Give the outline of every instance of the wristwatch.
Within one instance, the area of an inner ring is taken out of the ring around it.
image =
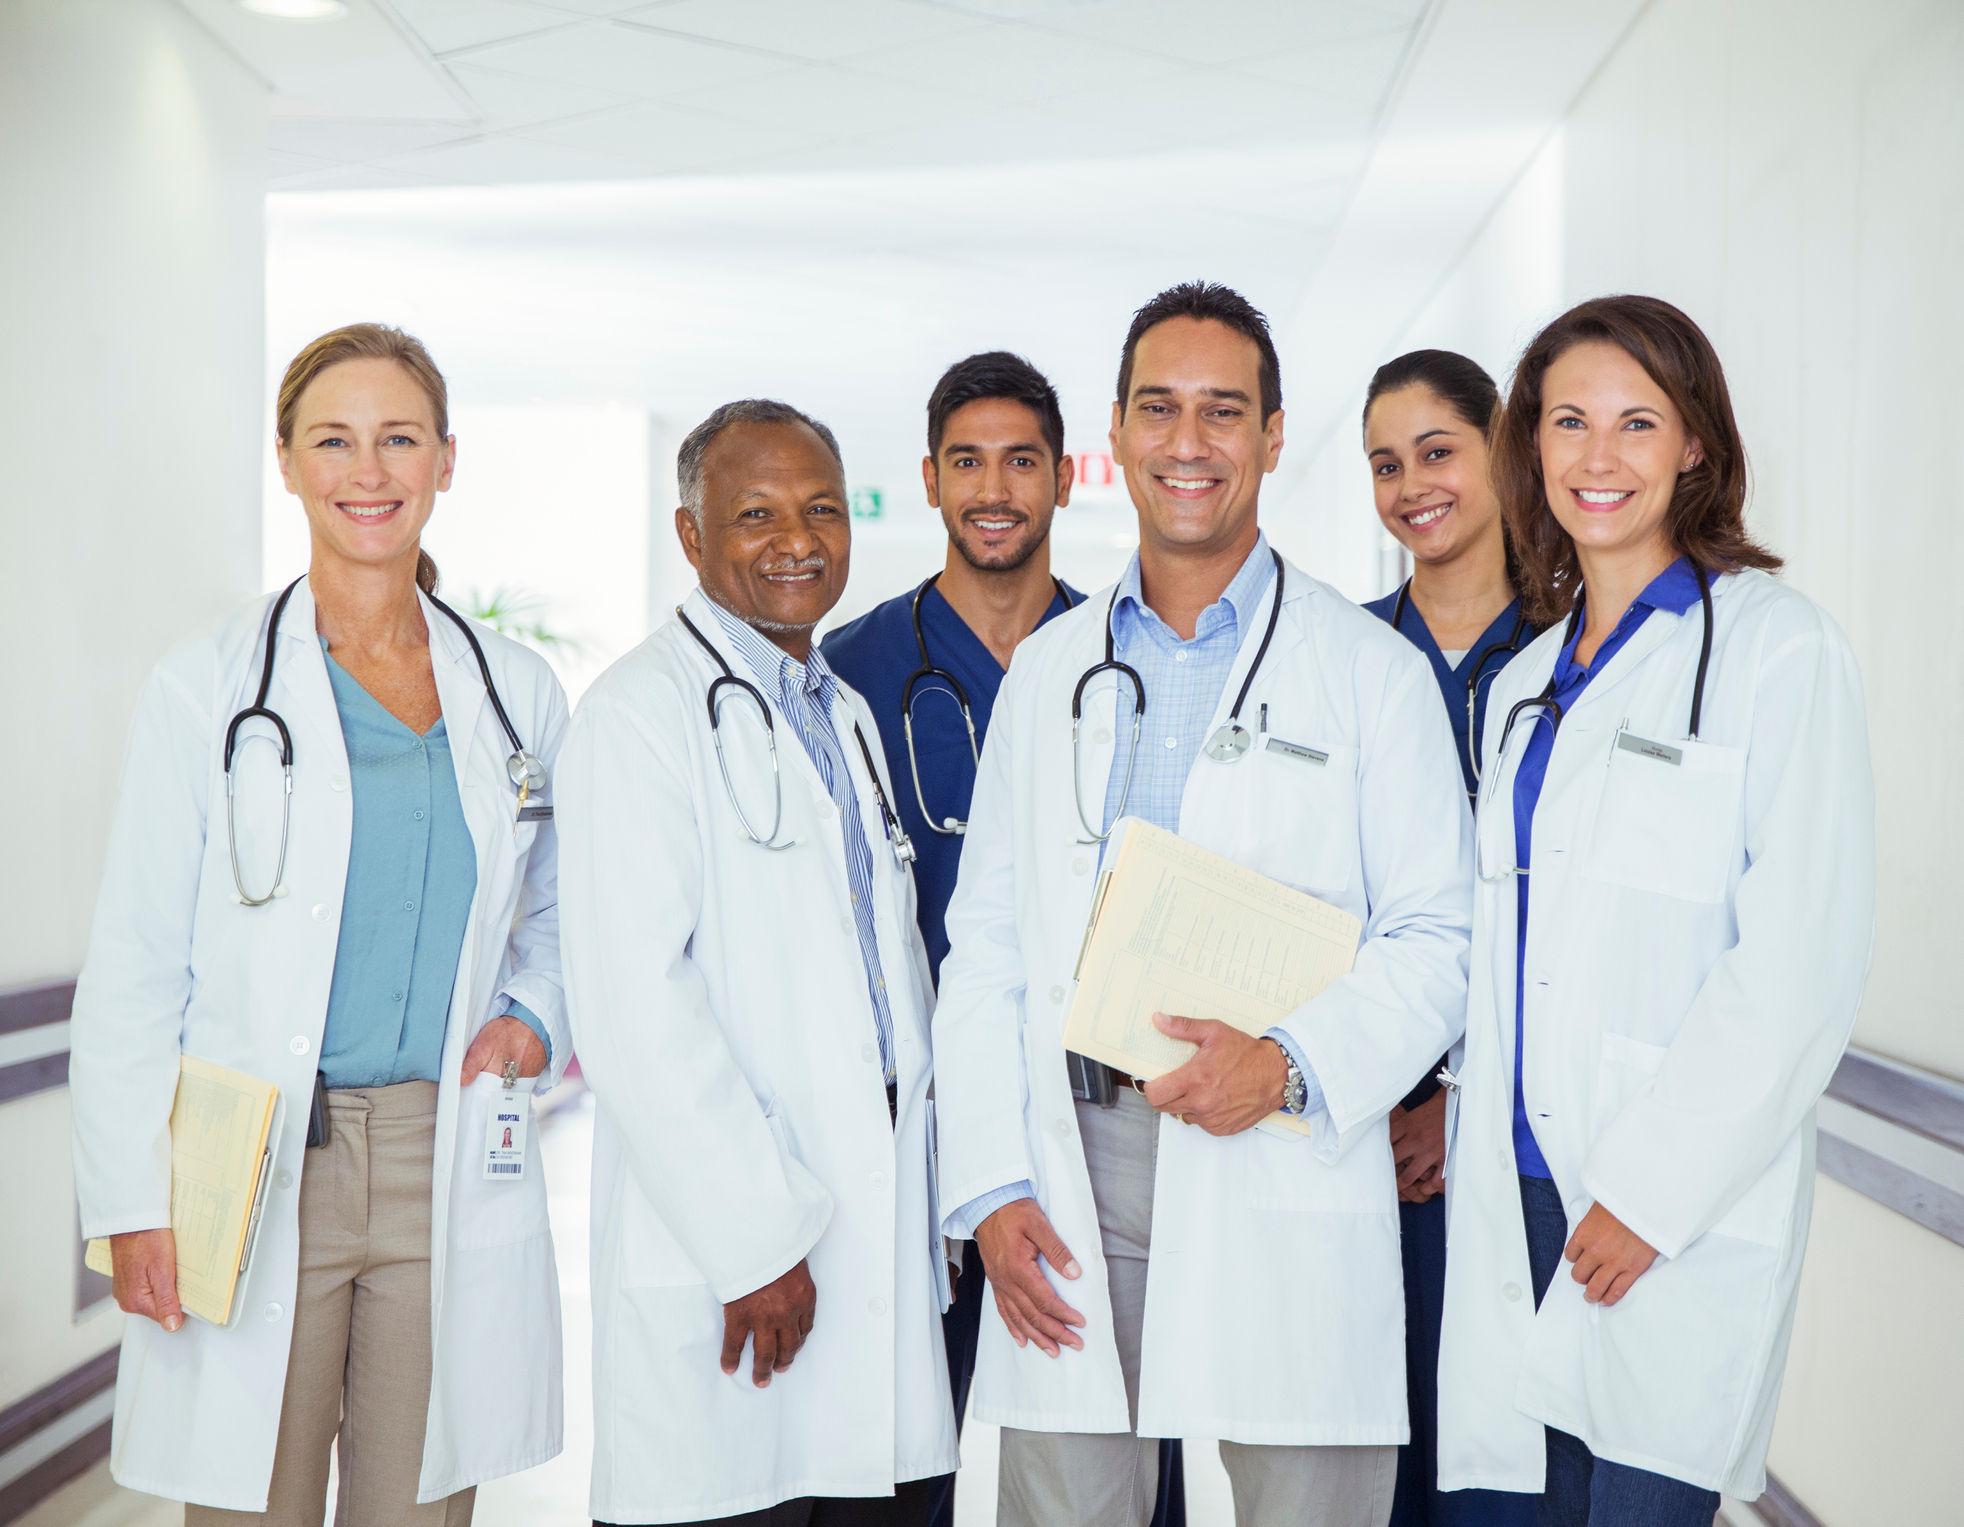
[[[1287,1047],[1270,1038],[1281,1052],[1285,1061],[1286,1071],[1283,1099],[1280,1111],[1289,1116],[1299,1116],[1303,1113],[1306,1102],[1306,1082],[1303,1074]]]

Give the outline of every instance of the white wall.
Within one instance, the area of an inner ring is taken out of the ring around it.
[[[8,358],[0,373],[0,454],[8,474],[0,505],[0,708],[15,744],[0,895],[0,986],[74,975],[83,956],[129,720],[144,675],[168,647],[250,595],[259,581],[257,441],[266,407],[262,396],[264,107],[261,87],[180,10],[162,0],[0,0],[0,323]],[[47,1094],[0,1106],[0,1161],[8,1162],[0,1212],[0,1406],[113,1342],[117,1317],[71,1325],[73,1209],[64,1094]]]
[[[1964,240],[1964,9],[1933,1],[1656,0],[1570,112],[1560,132],[1429,299],[1418,293],[1400,348],[1438,344],[1502,367],[1552,309],[1607,291],[1644,291],[1680,304],[1709,331],[1724,361],[1754,469],[1753,529],[1788,559],[1787,580],[1824,604],[1846,628],[1863,663],[1878,800],[1879,896],[1875,960],[1855,1041],[1908,1062],[1964,1079],[1964,1007],[1951,956],[1964,899],[1955,868],[1964,852],[1964,648],[1956,641],[1956,561],[1964,546],[1964,482],[1952,467],[1964,414],[1964,312],[1956,252]],[[1770,1468],[1830,1527],[1908,1527],[1956,1518],[1954,1452],[1964,1351],[1964,1249],[1823,1178]],[[1523,232],[1541,227],[1538,275],[1520,263]]]

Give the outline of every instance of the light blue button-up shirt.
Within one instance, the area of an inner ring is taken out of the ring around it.
[[[1201,612],[1192,640],[1182,640],[1143,600],[1140,564],[1136,552],[1116,589],[1110,615],[1115,656],[1138,672],[1146,693],[1144,720],[1127,795],[1126,781],[1135,698],[1130,682],[1120,675],[1113,733],[1118,738],[1108,779],[1102,826],[1107,833],[1121,814],[1138,817],[1176,833],[1184,791],[1246,634],[1252,628],[1276,566],[1265,536],[1259,534],[1255,546],[1219,600]],[[1034,1196],[1034,1186],[1026,1180],[991,1192],[963,1206],[947,1222],[951,1233],[968,1237],[990,1213],[1017,1199]],[[1305,1117],[1323,1108],[1323,1095],[1310,1067],[1286,1033],[1279,1028],[1268,1031],[1302,1071],[1306,1085]]]
[[[372,1087],[439,1078],[449,1006],[476,884],[476,850],[464,817],[447,731],[441,718],[422,736],[394,717],[329,655],[326,660],[349,760],[353,823],[340,929],[318,1068],[331,1088]],[[543,1023],[529,1010],[507,998],[503,1010],[522,1019],[551,1050]]]
[[[896,1081],[893,1024],[878,950],[872,887],[872,858],[859,804],[831,713],[838,683],[818,646],[812,646],[807,662],[801,664],[761,634],[710,600],[720,625],[766,693],[774,694],[840,813],[854,922],[873,1008],[885,1079],[889,1083]]]

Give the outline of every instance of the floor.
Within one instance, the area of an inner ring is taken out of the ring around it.
[[[566,1449],[556,1460],[479,1488],[473,1527],[571,1527],[585,1521],[592,1429],[590,1372],[591,1318],[588,1277],[588,1179],[593,1123],[591,1095],[543,1120],[540,1138],[559,1265],[564,1320]],[[16,1527],[180,1527],[181,1508],[173,1503],[121,1489],[110,1480],[106,1462],[84,1474],[18,1520]],[[996,1511],[996,1428],[978,1423],[965,1428],[955,1527],[993,1527]],[[1231,1527],[1234,1513],[1227,1479],[1212,1445],[1200,1442],[1188,1448],[1186,1464],[1189,1527]],[[1752,1511],[1727,1501],[1718,1527],[1764,1527]]]

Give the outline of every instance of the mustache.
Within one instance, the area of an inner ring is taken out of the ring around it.
[[[814,554],[802,560],[790,560],[759,568],[760,574],[778,573],[788,571],[810,569],[822,569],[827,565],[826,558],[821,554]]]

